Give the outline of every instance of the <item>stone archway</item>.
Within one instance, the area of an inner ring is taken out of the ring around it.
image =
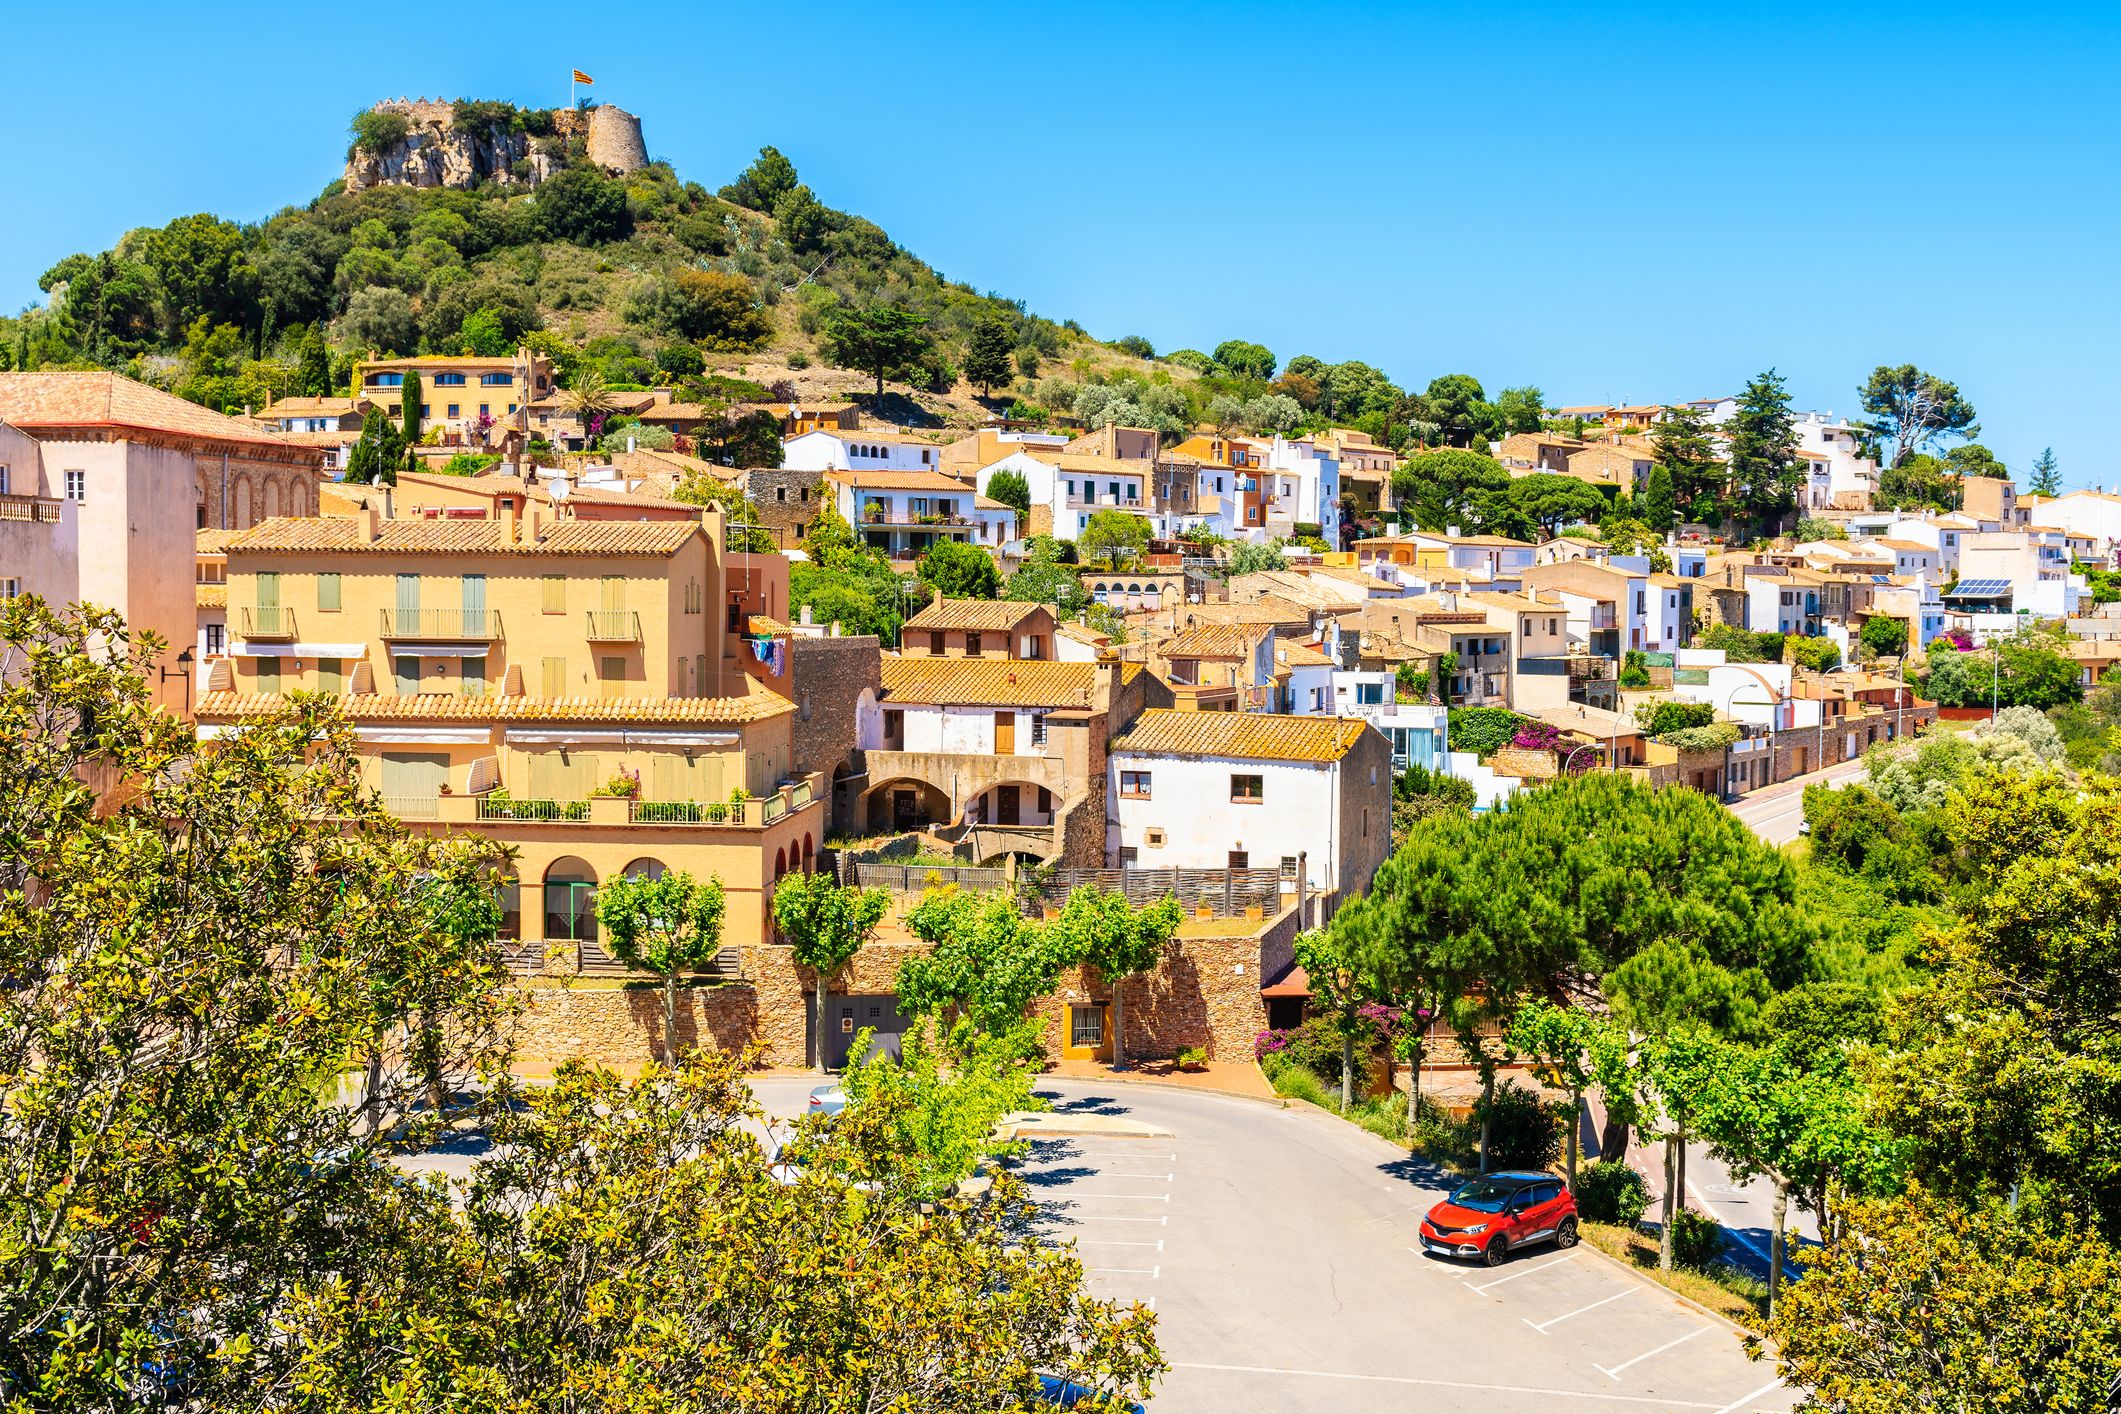
[[[951,824],[955,817],[948,794],[930,783],[910,777],[901,777],[880,783],[869,790],[864,797],[862,817],[874,833],[901,832]]]
[[[253,523],[253,502],[251,482],[248,477],[239,475],[233,480],[233,510],[228,519],[228,529],[241,530],[250,528]]]

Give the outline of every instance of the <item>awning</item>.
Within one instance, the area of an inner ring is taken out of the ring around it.
[[[483,644],[444,644],[400,643],[392,647],[390,657],[481,658],[490,656],[491,648]]]
[[[1312,994],[1307,973],[1301,966],[1292,963],[1281,976],[1261,989],[1260,995],[1265,998],[1310,998]]]
[[[367,646],[361,643],[345,644],[321,643],[262,643],[246,640],[230,645],[227,649],[228,656],[267,657],[275,658],[292,657],[358,659],[365,656]]]

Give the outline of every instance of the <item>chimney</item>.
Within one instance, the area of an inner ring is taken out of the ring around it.
[[[516,544],[519,539],[519,520],[516,502],[513,498],[503,498],[501,505],[501,539],[504,544]]]
[[[361,521],[365,543],[374,544],[379,538],[378,514],[375,496],[371,496],[363,499],[361,511]]]
[[[534,545],[541,539],[545,519],[543,503],[532,501],[527,508],[527,541]]]
[[[1461,537],[1461,526],[1454,524],[1447,526],[1446,531],[1447,536],[1455,539]]]
[[[1112,712],[1119,693],[1121,678],[1121,665],[1117,653],[1107,649],[1100,652],[1094,671],[1091,701],[1092,710],[1108,715]]]
[[[811,626],[813,622],[813,611],[810,605],[806,604],[800,607],[799,622],[804,626]]]

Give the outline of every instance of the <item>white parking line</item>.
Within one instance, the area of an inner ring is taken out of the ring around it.
[[[1765,1394],[1772,1392],[1782,1387],[1782,1382],[1778,1379],[1769,1383],[1714,1412],[1714,1414],[1733,1414],[1743,1406]]]
[[[1529,1318],[1525,1318],[1526,1324],[1543,1334],[1553,1325],[1582,1314],[1630,1295],[1642,1288],[1630,1286],[1613,1295],[1541,1323],[1532,1322]]]
[[[1147,1269],[1101,1268],[1085,1268],[1089,1274],[1101,1276],[1134,1275],[1149,1275],[1153,1280],[1160,1279],[1160,1266]]]
[[[1569,1261],[1569,1256],[1565,1254],[1547,1262],[1521,1270],[1512,1274],[1483,1284],[1471,1286],[1471,1290],[1483,1292],[1516,1279],[1543,1271]]]
[[[1163,1238],[1150,1242],[1110,1239],[1077,1238],[1077,1245],[1112,1245],[1153,1248],[1161,1252],[1165,1246]]]
[[[1700,1188],[1690,1178],[1685,1186],[1709,1216],[1724,1227],[1724,1235],[1739,1243],[1764,1261],[1771,1261],[1770,1251],[1727,1222],[1722,1215],[1703,1194]]]
[[[1129,1201],[1156,1201],[1168,1203],[1170,1199],[1170,1194],[1108,1193],[1084,1193],[1071,1191],[1054,1195],[1054,1199],[1105,1199]]]
[[[1593,1366],[1617,1381],[1621,1372],[1640,1362],[1669,1350],[1708,1331],[1709,1327],[1700,1326],[1677,1338],[1615,1367]]]
[[[1711,1406],[1699,1401],[1549,1388],[1479,1383],[1437,1379],[1327,1371],[1188,1362],[1172,1362],[1172,1368],[1250,1374],[1381,1383],[1422,1387],[1543,1396],[1560,1399],[1656,1406],[1660,1408],[1710,1410]]]
[[[1097,1176],[1105,1178],[1116,1178],[1154,1180],[1169,1182],[1175,1178],[1175,1174],[1169,1173],[1160,1175],[1154,1174],[1127,1173],[1105,1170],[1100,1170]]]
[[[1159,1225],[1168,1225],[1168,1216],[1095,1215],[1087,1214],[1064,1216],[1058,1220],[1068,1222],[1107,1221],[1153,1223]]]
[[[1424,1266],[1452,1279],[1460,1279],[1469,1274],[1472,1268],[1453,1267],[1441,1261],[1430,1261],[1422,1263]],[[1410,1253],[1425,1256],[1424,1249],[1410,1245],[1407,1249]]]

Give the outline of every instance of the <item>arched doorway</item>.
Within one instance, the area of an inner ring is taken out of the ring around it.
[[[814,872],[814,837],[806,832],[802,847],[802,869],[806,874]]]
[[[663,862],[652,857],[641,857],[627,864],[622,872],[625,877],[643,879],[651,882],[659,879],[669,872],[668,868]]]
[[[546,939],[593,943],[598,938],[594,908],[597,877],[590,865],[579,857],[563,856],[552,863],[545,871],[543,889]]]
[[[868,794],[865,811],[870,829],[878,833],[911,831],[953,822],[954,814],[947,794],[929,783],[911,778],[898,778],[876,785]]]
[[[1006,826],[1049,826],[1058,803],[1051,789],[1026,782],[1002,782],[984,791],[967,804],[966,818],[976,824]]]

